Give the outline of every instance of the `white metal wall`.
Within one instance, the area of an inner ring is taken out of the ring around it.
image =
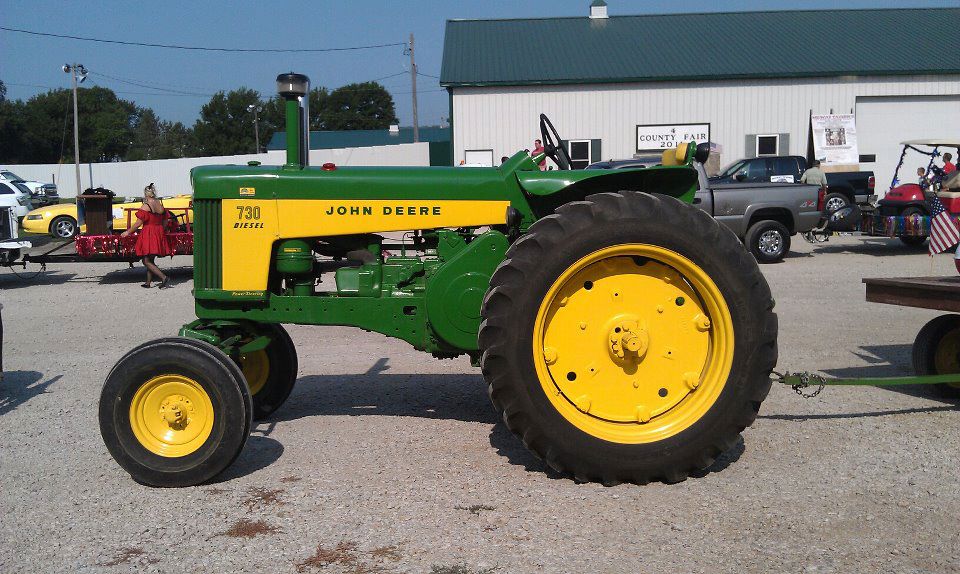
[[[148,183],[155,183],[161,196],[192,193],[189,177],[190,168],[203,165],[243,164],[255,160],[267,164],[282,164],[285,160],[285,151],[272,151],[261,154],[107,163],[81,164],[81,184],[85,187],[102,186],[112,190],[121,196],[142,196],[142,190]],[[328,161],[344,166],[376,165],[399,166],[429,166],[429,143],[424,143],[310,151],[310,164],[316,166]],[[49,182],[54,175],[60,196],[66,198],[76,196],[74,164],[33,164],[4,166],[24,179]]]
[[[960,141],[960,95],[955,96],[861,97],[857,103],[857,134],[860,141],[859,152],[863,154],[877,154],[876,163],[861,164],[862,168],[874,171],[876,178],[876,188],[882,195],[889,188],[900,156],[900,142],[907,140],[947,140]],[[929,158],[909,151],[900,175],[901,181],[916,183],[916,168],[928,166]],[[956,161],[957,149],[940,149],[941,153],[950,152]],[[939,159],[936,164],[943,165]]]
[[[779,150],[785,154],[806,155],[810,113],[855,113],[858,96],[960,95],[960,75],[944,76],[865,77],[648,83],[595,85],[454,88],[453,102],[454,154],[457,162],[464,158],[464,150],[493,148],[496,159],[533,146],[534,139],[539,138],[538,116],[547,113],[563,139],[602,139],[602,159],[630,158],[636,150],[636,125],[710,122],[711,139],[722,146],[722,163],[745,156],[745,136],[749,134],[790,133],[789,149]],[[899,154],[899,150],[892,149],[881,153]]]

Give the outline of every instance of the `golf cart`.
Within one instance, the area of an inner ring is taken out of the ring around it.
[[[960,140],[913,140],[902,142],[903,148],[889,191],[878,203],[880,216],[893,216],[928,215],[932,212],[929,203],[933,193],[937,193],[946,210],[951,213],[960,213],[960,190],[953,190],[959,186],[952,174],[945,174],[942,168],[934,164],[934,160],[942,155],[940,148],[954,148],[954,158],[960,150]],[[899,175],[909,151],[928,157],[924,182],[911,174],[905,174],[902,181]],[[916,182],[907,183],[912,179]]]

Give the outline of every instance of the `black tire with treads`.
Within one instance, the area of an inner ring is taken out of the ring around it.
[[[270,362],[270,374],[264,388],[252,396],[254,420],[264,420],[283,405],[291,393],[296,381],[298,369],[298,359],[295,346],[287,331],[280,324],[264,324],[263,327],[272,340],[271,344],[266,348],[267,355]]]
[[[615,484],[621,482],[682,481],[692,472],[708,467],[720,454],[733,446],[742,430],[752,424],[771,385],[769,375],[776,362],[777,319],[770,290],[753,257],[745,250],[735,235],[699,209],[669,197],[636,192],[601,193],[559,207],[554,214],[537,221],[511,248],[491,279],[490,289],[483,302],[479,344],[482,354],[481,365],[490,397],[506,424],[532,452],[557,471],[575,476],[577,480]],[[649,244],[667,248],[689,259],[707,273],[716,284],[730,309],[734,333],[733,363],[726,384],[711,408],[701,418],[679,433],[654,443],[622,444],[599,439],[577,428],[560,414],[545,395],[537,375],[533,357],[533,330],[539,308],[554,281],[580,258],[600,249],[626,243]]]

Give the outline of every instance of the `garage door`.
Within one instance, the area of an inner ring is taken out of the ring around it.
[[[876,163],[861,163],[861,169],[874,171],[876,176],[876,189],[880,195],[888,189],[900,156],[899,142],[914,139],[960,139],[960,95],[944,96],[864,97],[857,98],[856,115],[859,154],[864,155],[876,155]],[[926,166],[923,156],[915,153],[906,157],[901,173],[901,179],[914,178],[917,167]],[[956,159],[957,150],[940,150],[951,151]]]

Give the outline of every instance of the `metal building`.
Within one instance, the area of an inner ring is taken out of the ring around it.
[[[875,170],[879,189],[886,188],[899,156],[898,142],[906,139],[960,137],[960,61],[955,42],[960,25],[960,8],[750,12],[623,16],[607,16],[605,2],[595,0],[585,17],[447,21],[440,83],[450,91],[454,162],[498,164],[501,157],[532,146],[539,133],[537,117],[544,112],[552,119],[578,167],[603,159],[622,159],[672,145],[671,137],[710,138],[722,163],[759,155],[811,155],[811,114],[855,114],[861,169]]]

